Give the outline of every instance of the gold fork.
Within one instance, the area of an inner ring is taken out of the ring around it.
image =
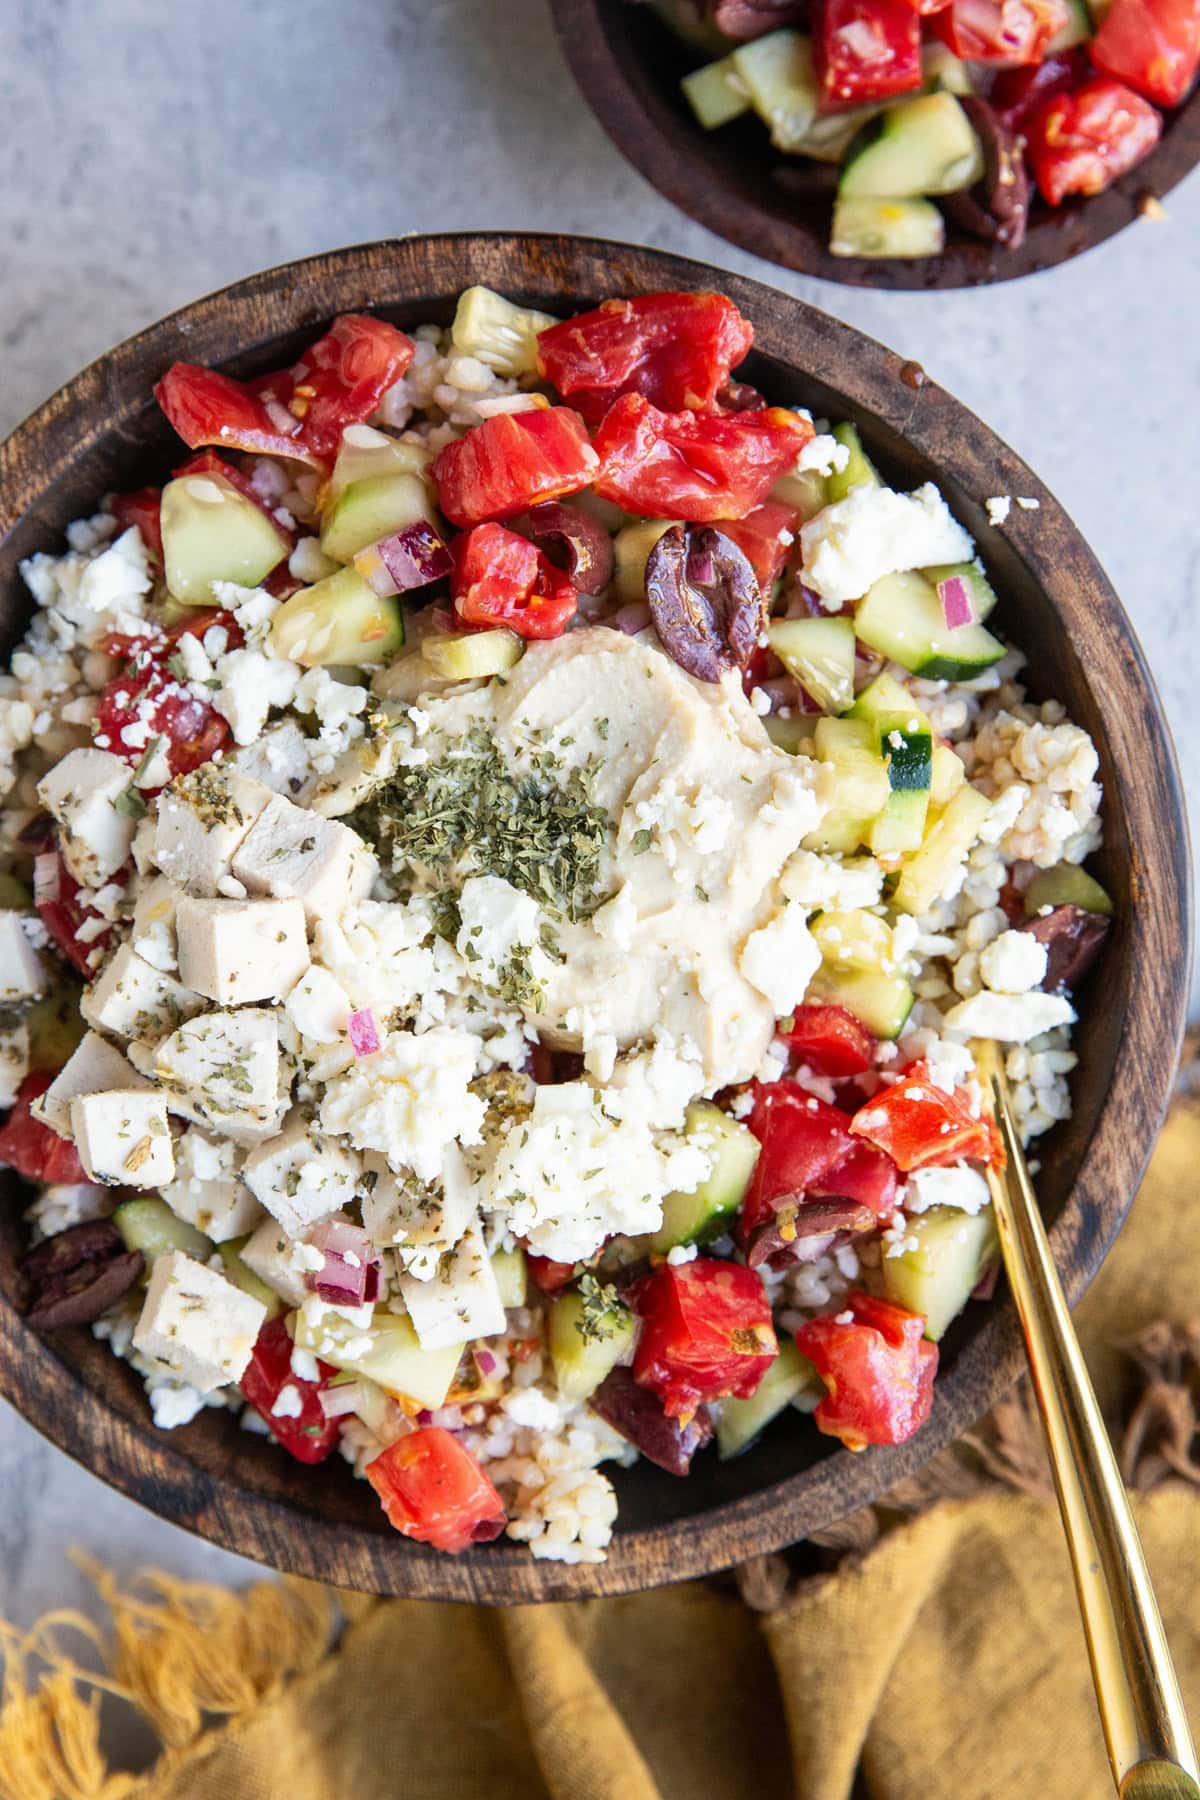
[[[990,1097],[1007,1154],[1006,1169],[988,1174],[1004,1263],[1021,1322],[1069,1550],[1107,1750],[1118,1794],[1128,1800],[1200,1800],[1200,1771],[1145,1558],[1116,1461],[1064,1297],[1013,1120],[1002,1056],[993,1041],[973,1045],[978,1074]]]

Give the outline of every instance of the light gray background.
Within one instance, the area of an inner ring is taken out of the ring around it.
[[[795,277],[738,252],[672,210],[619,157],[581,102],[558,52],[542,0],[87,0],[0,0],[0,435],[95,354],[183,302],[261,267],[335,246],[415,231],[492,227],[568,230],[639,241],[747,272],[798,294],[918,360],[1024,455],[1073,514],[1110,572],[1143,638],[1174,724],[1185,777],[1200,772],[1200,503],[1195,480],[1200,458],[1200,175],[1169,197],[1166,223],[1141,223],[1070,266],[990,290],[934,295],[867,293]],[[85,1590],[62,1551],[79,1543],[126,1570],[150,1560],[175,1571],[238,1580],[252,1569],[151,1518],[77,1469],[7,1409],[0,1408],[0,1613],[27,1623],[42,1607],[76,1602]]]

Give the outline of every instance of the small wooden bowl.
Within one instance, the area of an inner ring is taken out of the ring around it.
[[[1058,1264],[1073,1301],[1095,1273],[1127,1211],[1166,1108],[1183,1024],[1189,926],[1185,822],[1171,744],[1156,695],[1128,620],[1085,542],[1026,466],[958,402],[871,339],[763,285],[654,252],[572,237],[464,234],[367,245],[271,270],[192,304],[103,356],[59,391],[0,447],[0,623],[11,646],[31,611],[16,565],[21,557],[60,545],[64,528],[106,492],[161,478],[182,453],[150,396],[152,383],[176,357],[220,366],[242,377],[291,361],[336,312],[374,308],[402,326],[450,319],[458,291],[476,281],[563,315],[608,297],[666,288],[722,287],[754,323],[758,347],[742,373],[776,400],[854,421],[886,475],[903,488],[933,478],[976,538],[1003,599],[1000,624],[1029,654],[1033,691],[1059,697],[1099,745],[1106,796],[1102,874],[1119,912],[1104,963],[1083,997],[1073,1119],[1040,1146],[1043,1196]],[[949,1334],[931,1423],[903,1449],[848,1455],[794,1412],[737,1462],[701,1456],[690,1479],[678,1481],[645,1463],[616,1475],[622,1518],[606,1564],[591,1568],[540,1562],[505,1540],[453,1559],[401,1539],[386,1524],[372,1492],[337,1459],[310,1471],[214,1410],[168,1434],[153,1428],[140,1380],[84,1329],[38,1338],[16,1311],[16,1262],[23,1240],[20,1183],[10,1175],[0,1227],[0,1391],[42,1432],[107,1482],[171,1521],[277,1568],[375,1592],[507,1603],[625,1592],[712,1571],[796,1540],[870,1501],[970,1426],[1016,1378],[1023,1357],[1010,1301],[971,1306]],[[1039,497],[1039,512],[1015,511],[1006,531],[989,528],[982,499],[999,492]]]
[[[1054,208],[1035,197],[1025,244],[1011,253],[972,236],[947,220],[946,247],[939,257],[907,260],[834,257],[828,249],[836,172],[832,166],[773,150],[765,125],[750,115],[710,133],[699,125],[680,90],[679,79],[701,61],[649,7],[624,0],[550,0],[564,54],[588,103],[620,151],[667,199],[727,241],[785,267],[847,285],[912,290],[969,287],[1003,281],[1054,266],[1098,244],[1137,219],[1144,199],[1164,195],[1200,161],[1200,88],[1182,106],[1166,114],[1163,137],[1154,154],[1103,194]]]

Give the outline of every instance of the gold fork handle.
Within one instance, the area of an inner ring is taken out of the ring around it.
[[[1012,1121],[1003,1066],[994,1045],[978,1045],[978,1071],[992,1091],[995,1113],[1009,1158],[1006,1171],[988,1173],[1005,1267],[1022,1325],[1068,1545],[1108,1753],[1121,1800],[1200,1800],[1200,1772],[1145,1558],[1116,1461],[1051,1256],[1048,1240]]]

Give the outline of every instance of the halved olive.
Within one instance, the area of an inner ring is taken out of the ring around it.
[[[653,545],[646,564],[646,595],[655,627],[666,651],[681,667],[701,681],[716,682],[726,670],[744,667],[754,652],[765,623],[765,604],[755,573],[747,557],[733,541],[715,528],[673,525]]]

